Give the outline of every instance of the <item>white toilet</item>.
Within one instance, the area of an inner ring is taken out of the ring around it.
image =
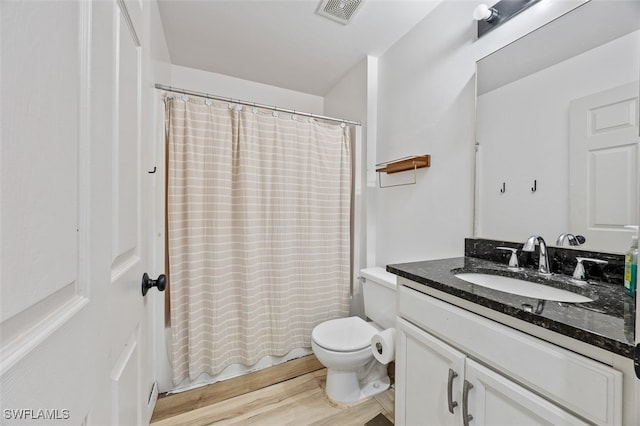
[[[362,269],[361,276],[365,279],[362,285],[363,291],[365,315],[374,322],[367,322],[358,317],[352,317],[330,320],[317,325],[312,332],[312,349],[317,358],[327,368],[326,391],[328,398],[337,404],[351,404],[389,389],[390,382],[387,372],[387,367],[374,358],[371,346],[371,338],[378,332],[395,326],[396,314],[396,276],[379,267]]]

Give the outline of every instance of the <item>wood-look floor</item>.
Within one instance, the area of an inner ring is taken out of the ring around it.
[[[309,356],[250,374],[190,391],[159,398],[152,421],[153,426],[182,425],[324,425],[363,425],[381,413],[392,422],[394,417],[394,394],[393,389],[349,407],[339,407],[329,401],[324,392],[326,371],[313,356]]]

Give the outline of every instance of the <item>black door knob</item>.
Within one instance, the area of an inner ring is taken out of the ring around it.
[[[162,274],[155,280],[150,279],[146,272],[143,274],[141,287],[143,296],[146,296],[148,290],[155,286],[160,291],[164,291],[166,287],[166,275]]]

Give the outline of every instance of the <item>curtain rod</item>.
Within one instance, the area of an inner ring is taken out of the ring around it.
[[[267,105],[230,98],[213,95],[206,93],[188,90],[167,86],[160,84],[155,84],[155,88],[165,91],[195,96],[222,101],[228,102],[272,110],[282,112],[289,113],[300,116],[310,117],[322,120],[348,124],[351,125],[361,126],[360,122],[341,119],[304,112]]]

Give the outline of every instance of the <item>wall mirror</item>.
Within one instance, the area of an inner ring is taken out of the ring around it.
[[[555,245],[559,235],[566,233],[586,236],[586,243],[578,248],[622,254],[630,245],[632,231],[623,227],[638,222],[639,142],[638,81],[640,74],[640,1],[605,1],[591,0],[477,62],[476,187],[474,230],[475,237],[519,242],[533,234],[542,235],[549,245]]]

